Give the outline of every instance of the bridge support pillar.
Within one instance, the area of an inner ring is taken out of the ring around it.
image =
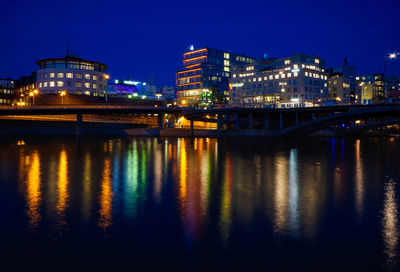
[[[248,117],[248,129],[251,130],[253,129],[253,113],[251,112],[249,112]]]
[[[299,121],[299,114],[300,113],[296,112],[296,125],[298,125]]]
[[[82,125],[83,121],[82,114],[77,114],[76,129],[76,135],[78,136],[82,136],[83,128],[82,130]]]
[[[265,117],[264,124],[265,133],[268,134],[269,132],[269,113],[265,113]]]
[[[235,130],[238,131],[239,129],[239,117],[238,113],[235,113],[234,116],[234,122]]]
[[[217,136],[219,137],[221,135],[222,121],[223,116],[220,114],[218,114],[217,119]]]
[[[190,134],[192,138],[194,135],[194,121],[192,120],[190,120]]]
[[[312,116],[311,120],[314,120],[315,118],[314,112],[312,112]]]
[[[284,129],[283,128],[283,114],[281,111],[280,116],[280,130]]]
[[[164,121],[163,118],[163,114],[158,114],[157,118],[158,116],[158,128],[161,129],[163,128]]]

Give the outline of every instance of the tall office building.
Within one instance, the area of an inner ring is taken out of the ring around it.
[[[329,85],[329,89],[340,89],[338,93],[343,93],[342,97],[336,96],[342,99],[340,103],[353,104],[360,104],[361,95],[356,83],[356,66],[348,65],[347,59],[345,57],[343,66],[335,66],[330,69],[329,77],[334,79],[329,81],[329,84],[341,81],[342,87],[339,86]],[[330,95],[330,99],[332,98]]]
[[[212,90],[218,90],[221,95],[227,94],[229,87],[229,80],[231,73],[232,66],[237,65],[252,64],[256,62],[256,59],[242,54],[238,54],[206,47],[195,50],[191,45],[188,50],[183,55],[183,69],[179,69],[176,73],[176,93],[178,105],[183,106],[195,106],[203,104],[208,105],[211,101]]]
[[[384,74],[361,74],[356,76],[357,87],[361,89],[361,104],[365,104],[382,103],[386,100],[387,95],[385,94],[384,81]]]
[[[253,64],[241,66],[237,66],[233,68],[232,77],[230,83],[230,100],[232,104],[243,106],[252,106],[257,107],[261,106],[288,107],[300,107],[318,105],[323,103],[328,97],[328,80],[325,68],[326,62],[320,57],[302,54],[295,54],[289,57],[278,59],[269,59]]]
[[[16,91],[14,88],[14,81],[10,79],[0,79],[0,105],[9,105],[13,104],[16,100],[17,96],[16,95]]]

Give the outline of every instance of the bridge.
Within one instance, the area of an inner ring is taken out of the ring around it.
[[[347,105],[315,107],[276,109],[270,108],[219,108],[203,110],[184,110],[183,115],[190,120],[192,131],[194,121],[213,122],[217,123],[217,134],[221,136],[224,135],[254,135],[277,136],[292,136],[309,135],[315,132],[323,130],[330,127],[341,126],[354,131],[362,125],[364,130],[386,125],[399,123],[400,113],[400,105],[392,104],[377,104],[375,105]]]
[[[164,114],[174,114],[179,115],[183,112],[179,109],[170,107],[140,106],[130,106],[122,105],[124,106],[112,105],[52,105],[50,106],[0,106],[0,116],[43,115],[76,115],[76,135],[82,135],[83,114],[96,114],[100,115],[123,114],[139,115],[146,114],[152,114],[157,116],[158,127],[162,129],[164,122]]]
[[[349,131],[359,131],[387,125],[400,123],[400,105],[392,104],[378,104],[376,105],[346,105],[334,106],[278,109],[270,108],[241,108],[229,107],[202,109],[144,106],[90,105],[65,105],[12,107],[4,106],[0,107],[0,116],[37,115],[76,115],[76,135],[82,135],[82,114],[97,114],[101,115],[118,114],[129,114],[133,115],[150,114],[157,116],[158,129],[163,129],[166,114],[172,114],[176,116],[183,116],[190,121],[190,135],[195,136],[194,122],[209,122],[217,124],[215,134],[216,136],[233,135],[287,136],[295,136],[308,135],[332,127],[340,127]]]

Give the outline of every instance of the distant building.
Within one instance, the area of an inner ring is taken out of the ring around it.
[[[17,97],[15,88],[14,83],[14,81],[10,79],[0,79],[0,105],[11,105],[15,102]]]
[[[259,106],[290,107],[302,107],[322,104],[328,97],[328,78],[325,70],[326,62],[320,57],[302,54],[295,54],[289,57],[278,59],[268,59],[262,62],[240,66],[233,67],[232,77],[230,81],[230,103],[236,105]]]
[[[343,84],[347,84],[343,91],[348,94],[348,98],[344,98],[344,100],[342,100],[342,103],[353,104],[359,104],[360,102],[361,97],[360,90],[357,86],[356,79],[356,66],[354,66],[348,65],[347,59],[345,57],[344,61],[344,65],[342,66],[336,66],[331,68],[329,73],[329,77],[336,77],[336,78],[340,77],[343,79],[336,79],[336,81],[342,81]],[[336,86],[332,86],[333,90]]]
[[[351,93],[351,79],[347,77],[343,76],[343,74],[341,73],[332,73],[329,78],[328,86],[329,98],[327,98],[331,101],[335,101],[338,104],[350,104],[352,100]],[[354,101],[353,99],[353,103],[354,105]],[[358,99],[358,94],[357,97]]]
[[[27,105],[31,103],[32,101],[29,95],[31,93],[36,90],[37,90],[37,74],[38,73],[34,72],[29,76],[22,76],[18,79],[14,81],[14,85],[16,98],[16,104],[19,105]]]
[[[357,85],[361,90],[361,104],[369,104],[382,103],[386,101],[387,97],[385,93],[384,78],[384,74],[362,74],[356,76],[356,81]]]
[[[120,79],[116,79],[108,83],[107,90],[107,94],[121,97],[125,96],[132,97],[143,97],[156,98],[157,91],[157,87],[154,85],[146,83],[148,82],[133,81],[129,79],[125,80]]]
[[[211,102],[211,95],[213,91],[217,91],[222,95],[227,94],[229,89],[228,85],[232,67],[235,65],[252,64],[256,62],[255,58],[247,56],[243,54],[238,54],[229,52],[206,47],[194,50],[193,46],[190,46],[188,50],[183,55],[183,69],[179,69],[176,73],[176,94],[178,104],[182,106],[193,106],[201,104],[207,104]]]
[[[385,79],[385,87],[388,103],[400,103],[400,76],[386,76]]]
[[[63,58],[58,58],[44,59],[37,61],[39,68],[36,72],[37,76],[37,80],[36,84],[40,94],[57,94],[61,91],[66,91],[67,94],[71,94],[93,96],[105,96],[108,76],[104,73],[108,66],[99,62],[86,60],[72,56],[67,56]]]

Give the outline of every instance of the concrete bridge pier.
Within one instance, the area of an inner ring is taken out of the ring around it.
[[[235,113],[234,116],[234,122],[235,130],[238,131],[239,131],[239,117],[238,113]]]
[[[252,130],[253,126],[253,113],[251,112],[249,112],[248,117],[248,129],[251,130]]]
[[[221,135],[222,121],[223,116],[220,114],[218,114],[217,119],[217,136],[219,137]]]
[[[83,130],[83,121],[82,114],[77,114],[76,129],[76,135],[78,136],[82,136]]]
[[[194,121],[192,120],[190,120],[190,134],[192,138],[194,135]]]
[[[164,122],[163,114],[161,114],[159,113],[157,117],[158,117],[158,128],[161,129],[163,128]]]
[[[265,133],[268,134],[269,134],[269,113],[265,113],[264,125]]]

